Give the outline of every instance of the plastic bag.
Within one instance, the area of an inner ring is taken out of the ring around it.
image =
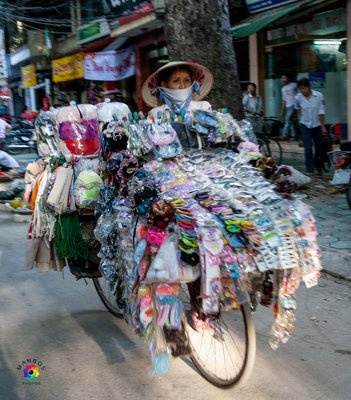
[[[167,123],[162,124],[150,124],[147,133],[148,139],[153,151],[156,156],[162,158],[172,158],[182,153],[183,149],[176,132],[172,126]]]
[[[100,131],[98,121],[97,111],[95,106],[84,104],[65,107],[63,107],[57,111],[56,115],[58,126],[59,138],[64,141],[65,145],[70,152],[75,155],[90,155],[97,154],[100,150]]]
[[[74,196],[77,206],[82,208],[86,207],[93,208],[95,205],[98,199],[100,188],[102,186],[103,182],[101,178],[93,171],[87,170],[80,173],[77,178],[74,184]]]
[[[95,216],[99,216],[104,213],[110,213],[112,210],[112,204],[114,199],[116,195],[116,190],[114,186],[105,184],[105,185],[101,186],[100,189],[98,198],[95,209]]]
[[[156,325],[155,324],[153,335],[149,347],[151,355],[152,361],[153,372],[157,375],[165,374],[169,368],[169,353],[165,337],[162,328]]]
[[[173,233],[166,238],[159,249],[156,256],[152,262],[148,272],[146,276],[145,283],[165,282],[176,282],[179,277],[177,253],[177,235]]]
[[[135,157],[141,157],[151,151],[152,147],[149,142],[146,136],[146,133],[149,128],[147,124],[141,124],[131,123],[128,128],[129,137],[128,144],[128,148],[132,153]]]
[[[125,104],[120,102],[110,102],[107,98],[104,103],[97,103],[96,107],[98,114],[98,118],[100,122],[109,122],[115,120],[121,120],[124,118],[128,118],[130,111],[129,107]]]
[[[179,265],[178,256],[178,235],[172,232],[163,242],[147,273],[145,280],[146,283],[154,283],[158,282],[169,283],[184,283],[194,281],[199,277],[200,273],[198,266]]]
[[[311,182],[311,178],[305,175],[291,166],[288,166],[289,170],[291,171],[291,175],[286,178],[292,183],[294,183],[300,187],[301,187]]]

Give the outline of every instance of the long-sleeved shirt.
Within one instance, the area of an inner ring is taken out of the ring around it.
[[[246,115],[258,114],[262,114],[263,110],[263,105],[261,96],[258,95],[254,96],[251,94],[247,92],[243,94],[243,102],[244,110]]]
[[[301,112],[300,123],[304,125],[308,128],[313,128],[321,126],[320,115],[325,115],[324,98],[323,94],[317,91],[312,90],[312,94],[309,98],[305,97],[302,93],[297,94],[295,98],[295,108]]]

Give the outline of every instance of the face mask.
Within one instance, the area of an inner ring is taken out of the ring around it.
[[[192,94],[194,89],[192,84],[191,86],[183,89],[172,89],[161,87],[159,87],[159,92],[163,94],[164,93],[167,97],[173,101],[181,103],[184,103]]]

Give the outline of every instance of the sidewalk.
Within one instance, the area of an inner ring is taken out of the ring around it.
[[[298,193],[304,197],[304,201],[312,207],[313,214],[316,219],[318,231],[318,242],[320,246],[322,254],[322,263],[323,271],[333,276],[351,281],[351,211],[348,207],[345,194],[339,189],[330,184],[333,173],[333,168],[329,173],[324,173],[322,177],[316,176],[312,177],[312,182],[308,187],[300,189]],[[284,152],[283,159],[283,163],[292,166],[302,172],[305,172],[303,153],[301,158],[295,154],[293,158],[288,157]]]

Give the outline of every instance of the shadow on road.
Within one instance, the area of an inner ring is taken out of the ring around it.
[[[116,318],[104,311],[84,311],[78,312],[71,313],[72,318],[84,329],[85,333],[95,341],[105,355],[108,364],[121,363],[125,361],[125,357],[121,349],[125,351],[135,350],[136,347],[134,342],[116,325],[117,318]],[[119,324],[125,324],[124,320],[119,320]],[[132,329],[129,334],[133,335]]]
[[[1,398],[5,400],[21,400],[17,393],[16,387],[20,380],[21,373],[16,370],[17,366],[15,362],[8,364],[7,358],[2,350],[0,350],[0,365],[1,373],[0,388]],[[15,372],[18,372],[18,376],[16,376]]]

